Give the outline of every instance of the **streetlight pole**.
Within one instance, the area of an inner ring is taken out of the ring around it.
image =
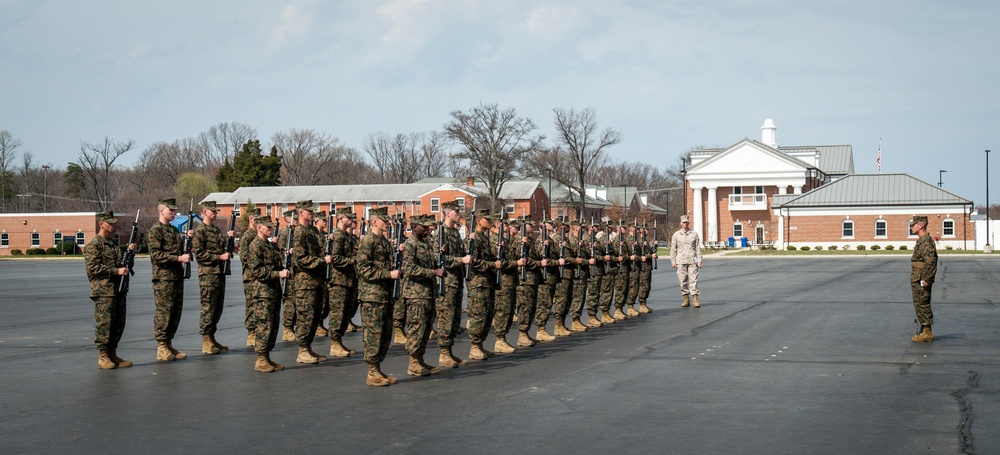
[[[50,169],[50,165],[42,165],[43,173],[43,212],[47,212],[47,180],[48,170]]]
[[[942,174],[948,172],[945,170],[939,170],[939,179],[938,186],[941,187],[943,186]]]
[[[548,216],[553,218],[552,207],[552,168],[547,168],[548,176]]]
[[[985,150],[986,156],[986,243],[984,247],[984,253],[992,253],[992,247],[990,244],[990,215],[989,192],[989,167],[988,160],[990,151],[989,149]]]

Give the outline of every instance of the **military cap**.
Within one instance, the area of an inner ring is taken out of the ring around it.
[[[248,208],[247,211],[248,216],[257,216],[261,215],[261,211],[259,207],[254,207],[252,208]]]
[[[314,205],[312,200],[303,200],[296,202],[296,210],[305,210],[314,211],[315,209]]]
[[[368,215],[369,219],[379,218],[385,221],[389,221],[388,208],[386,207],[381,207],[377,208],[373,208],[368,210]]]
[[[283,217],[288,217],[297,218],[297,214],[296,210],[287,210],[282,213]]]
[[[327,217],[327,212],[325,211],[317,211],[313,213],[317,219],[321,219],[325,220]]]
[[[574,219],[574,220],[569,221],[568,224],[571,226],[578,226],[581,224],[579,220]]]
[[[480,209],[473,212],[477,219],[485,219],[492,220],[497,218],[491,214],[489,209]]]
[[[200,203],[200,205],[202,209],[208,209],[216,212],[220,209],[217,206],[217,205],[216,201],[204,201]]]
[[[274,220],[268,216],[259,216],[253,219],[256,225],[260,225],[267,226],[272,228],[276,227],[275,226]]]
[[[178,206],[176,204],[176,199],[174,198],[168,198],[166,199],[162,199],[158,201],[158,204],[161,205],[165,206],[170,209],[174,210],[178,210]]]
[[[680,222],[682,223],[686,222],[690,222],[689,217],[686,215],[682,215],[680,218]]]
[[[115,224],[117,221],[114,216],[113,212],[107,211],[109,212],[100,212],[95,215],[97,221],[100,223],[102,222],[110,224]]]
[[[926,228],[928,221],[928,216],[924,216],[920,215],[922,216],[915,216],[910,220],[909,224],[911,227],[918,223],[923,222]]]
[[[450,202],[445,202],[440,205],[444,209],[448,209],[456,211],[460,210],[460,206],[457,201],[448,201]]]

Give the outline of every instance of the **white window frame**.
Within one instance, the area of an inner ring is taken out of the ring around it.
[[[78,231],[76,235],[76,241],[77,245],[84,246],[86,245],[86,237],[84,232],[80,231]]]
[[[842,231],[842,239],[854,239],[854,234],[855,230],[854,221],[852,220],[843,220],[841,225]],[[849,225],[850,227],[850,235],[846,235],[846,231]]]
[[[912,231],[912,218],[907,221],[907,228],[908,238],[915,238],[919,236],[916,233]]]
[[[732,194],[737,195],[741,195],[743,194],[742,190],[744,189],[740,186],[734,186],[733,189]]]
[[[515,213],[515,206],[514,202],[508,202],[506,205],[506,212],[507,214],[511,214]]]
[[[456,199],[455,200],[459,207],[459,211],[460,213],[464,213],[465,209],[465,198],[463,197],[456,197]]]
[[[63,236],[61,232],[57,231],[56,230],[53,234],[53,246],[55,247],[59,245],[62,241],[63,240]]]
[[[879,239],[887,238],[888,228],[888,224],[886,219],[879,219],[875,220],[875,225],[874,238]],[[879,233],[880,228],[879,227],[880,222],[883,225],[881,229],[884,233],[880,234]]]
[[[40,246],[40,235],[41,234],[36,231],[30,234],[30,242],[31,248],[39,248]]]
[[[9,234],[5,231],[1,232],[0,233],[0,248],[9,248]]]
[[[438,213],[441,211],[440,202],[440,198],[430,198],[430,212],[433,213]]]
[[[743,237],[743,227],[742,223],[738,222],[733,224],[733,237],[738,239],[739,238]]]
[[[954,219],[950,218],[945,218],[942,222],[942,237],[947,238],[955,238],[955,223]],[[948,231],[948,224],[952,225],[950,228],[951,232],[949,235]]]

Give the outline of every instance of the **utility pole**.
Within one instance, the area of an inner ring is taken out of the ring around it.
[[[990,214],[989,191],[989,157],[990,149],[985,150],[986,156],[986,243],[984,247],[984,253],[992,253],[992,247],[990,244]]]

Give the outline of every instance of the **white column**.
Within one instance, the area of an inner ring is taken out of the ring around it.
[[[801,194],[802,192],[802,186],[794,186],[793,189],[793,194]]]
[[[783,186],[779,186],[778,189],[778,193],[779,195],[783,195],[787,194],[787,185]]]
[[[783,215],[779,210],[778,219],[778,234],[775,246],[776,249],[781,249],[783,245],[784,241],[783,237],[784,235],[784,224],[785,220]]]
[[[705,235],[702,230],[702,187],[692,187],[693,197],[692,206],[693,212],[692,229],[701,236]]]
[[[719,231],[718,226],[718,206],[716,193],[717,187],[708,187],[708,217],[707,215],[708,222],[708,230],[706,235],[707,241],[711,241],[714,242],[719,240],[718,235]]]

